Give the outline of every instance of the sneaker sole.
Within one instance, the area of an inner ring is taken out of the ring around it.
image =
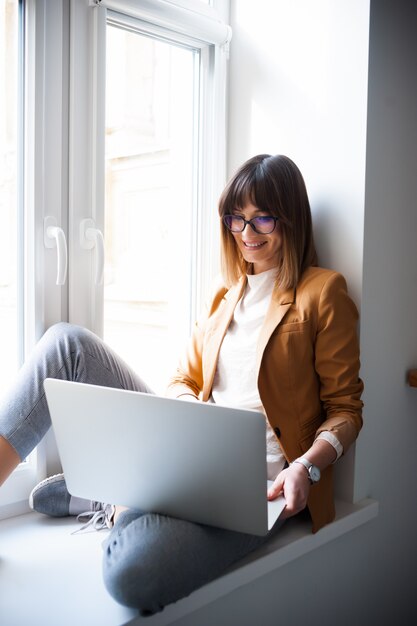
[[[34,505],[33,500],[35,494],[42,488],[46,485],[61,481],[64,479],[64,475],[65,474],[61,473],[60,474],[56,474],[49,477],[45,479],[36,485],[31,492],[29,496],[29,505],[32,510],[34,509]]]

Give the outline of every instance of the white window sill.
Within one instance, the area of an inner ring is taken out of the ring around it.
[[[117,604],[106,592],[101,577],[101,544],[105,535],[95,532],[71,535],[72,531],[80,527],[72,518],[56,520],[32,513],[0,522],[0,589],[0,614],[5,623],[29,623],[47,626],[99,623],[104,626],[118,626],[122,624],[146,624],[150,626],[165,626],[272,571],[297,558],[333,540],[376,517],[378,513],[378,502],[367,499],[353,505],[342,502],[337,502],[337,516],[334,522],[313,535],[308,522],[295,519],[289,521],[271,542],[240,562],[221,577],[167,608],[159,614],[146,618],[138,618],[136,612]]]

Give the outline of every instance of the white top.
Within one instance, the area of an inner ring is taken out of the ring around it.
[[[211,401],[228,406],[233,406],[264,411],[259,394],[256,372],[256,359],[258,338],[271,298],[276,276],[276,267],[259,274],[247,276],[248,281],[244,294],[235,309],[233,318],[227,331],[220,350],[216,373],[214,378]],[[285,465],[285,459],[274,432],[266,420],[267,456],[267,472],[269,480],[274,480]],[[319,438],[327,440],[336,450],[338,459],[343,450],[341,444],[333,434],[328,432],[320,434]]]

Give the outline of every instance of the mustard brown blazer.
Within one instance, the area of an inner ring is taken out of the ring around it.
[[[277,437],[288,463],[306,452],[321,431],[330,431],[339,439],[345,453],[356,438],[362,426],[362,403],[360,399],[363,388],[359,375],[359,351],[357,335],[357,309],[348,294],[345,279],[334,271],[311,266],[304,273],[296,288],[285,291],[275,288],[259,335],[257,355],[258,389],[267,418]],[[168,388],[168,396],[175,397],[191,393],[206,402],[210,396],[220,348],[238,302],[244,292],[246,281],[246,276],[228,290],[224,285],[217,288],[203,316],[196,324],[187,350]],[[308,502],[314,532],[334,519],[333,470],[331,465],[322,474],[321,480],[311,487]]]

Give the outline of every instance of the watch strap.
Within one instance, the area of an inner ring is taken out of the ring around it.
[[[316,467],[306,458],[304,457],[299,457],[292,462],[294,463],[298,463],[302,465],[306,468],[308,474],[308,478],[311,484],[314,484],[319,479],[315,480],[313,479],[311,470]],[[320,477],[320,469],[319,471],[317,467],[318,476]]]

